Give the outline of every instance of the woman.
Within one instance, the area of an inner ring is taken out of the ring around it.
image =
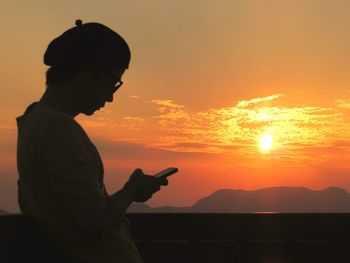
[[[74,118],[81,113],[89,116],[108,102],[113,102],[113,95],[123,83],[121,79],[130,62],[130,50],[124,39],[110,28],[98,23],[83,23],[78,19],[75,26],[53,40],[49,45],[44,55],[44,63],[50,67],[46,74],[46,89],[40,100],[29,105],[24,114],[16,118],[18,127],[17,164],[19,175],[19,204],[22,212],[31,215],[39,227],[41,233],[64,254],[76,262],[138,262],[143,262],[128,231],[129,222],[125,215],[126,210],[133,201],[143,202],[151,198],[154,193],[160,190],[161,185],[168,185],[167,180],[144,174],[141,169],[136,169],[121,190],[111,195],[107,194],[103,181],[103,165],[98,151],[82,128]]]

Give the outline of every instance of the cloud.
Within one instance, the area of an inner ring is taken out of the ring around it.
[[[0,123],[0,130],[4,131],[8,131],[17,130],[17,126],[15,122],[4,122]]]
[[[152,115],[119,117],[118,122],[112,111],[108,113],[101,112],[94,120],[84,122],[91,128],[95,127],[101,136],[104,131],[106,137],[121,140],[130,140],[140,143],[145,147],[173,152],[218,154],[227,153],[248,158],[255,158],[259,150],[259,137],[263,134],[271,134],[273,138],[273,148],[270,156],[285,158],[292,158],[310,160],[310,153],[305,149],[317,149],[321,151],[327,147],[334,147],[333,143],[341,141],[346,142],[350,141],[350,126],[349,117],[343,109],[337,106],[331,107],[318,107],[314,106],[292,107],[274,106],[273,101],[284,96],[283,94],[274,94],[266,97],[243,100],[231,107],[213,108],[202,110],[179,104],[172,100],[153,99],[147,102],[144,106],[153,108],[153,112],[149,109],[145,110]],[[260,103],[270,101],[269,105]]]
[[[123,117],[124,120],[132,121],[139,122],[144,122],[144,118],[139,117],[127,116],[128,117]]]
[[[337,106],[341,108],[350,109],[350,99],[338,99],[340,100],[336,100],[335,102]]]
[[[274,152],[284,156],[298,154],[297,158],[302,158],[301,152],[293,153],[294,149],[317,146],[326,147],[339,140],[350,141],[350,126],[347,116],[336,108],[326,107],[291,107],[261,106],[260,102],[273,100],[285,96],[281,94],[276,94],[262,98],[255,98],[245,101],[241,101],[235,106],[201,111],[181,105],[169,100],[164,101],[156,100],[152,101],[156,107],[157,115],[153,116],[159,129],[158,137],[146,142],[150,147],[184,152],[191,151],[218,153],[230,152],[234,148],[236,153],[247,156],[256,156],[258,144],[257,140],[261,134],[268,133],[272,134],[274,142]]]
[[[165,100],[155,99],[148,102],[151,103],[152,103],[159,106],[164,106],[174,108],[182,108],[185,106],[181,105],[175,103],[174,104],[172,100]]]
[[[273,94],[275,95],[272,95],[265,97],[258,98],[254,98],[250,100],[242,100],[237,103],[236,107],[243,108],[249,106],[253,104],[255,104],[263,102],[272,100],[277,99],[286,95],[282,94]]]
[[[144,118],[137,116],[133,116],[117,117],[113,111],[103,109],[97,112],[92,116],[84,116],[80,115],[77,119],[80,124],[92,132],[98,132],[100,133],[103,129],[111,131],[116,130],[121,128],[126,129],[132,129],[137,130],[139,124],[145,121]]]
[[[193,158],[197,158],[199,155],[203,157],[203,154],[194,152],[170,151],[166,149],[162,149],[157,147],[151,147],[147,145],[136,140],[106,138],[101,136],[96,136],[93,140],[98,149],[107,159],[122,160],[124,161],[129,160],[139,160],[146,161],[150,162],[156,160],[159,162],[167,160],[178,159],[179,157],[184,158],[188,161]],[[206,145],[199,145],[192,144],[188,145],[178,145],[178,147],[206,147]],[[204,151],[204,155],[208,154]]]

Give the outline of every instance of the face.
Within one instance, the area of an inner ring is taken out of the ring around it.
[[[122,83],[121,79],[125,69],[116,68],[118,69],[111,69],[97,76],[90,76],[86,78],[83,85],[81,85],[81,92],[83,96],[80,97],[81,105],[81,113],[88,115],[92,115],[96,111],[104,107],[106,102],[113,102],[113,95],[119,88]]]

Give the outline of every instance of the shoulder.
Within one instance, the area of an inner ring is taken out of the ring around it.
[[[76,130],[76,131],[81,129],[81,127],[73,118],[65,117],[67,116],[55,115],[57,116],[52,116],[49,121],[49,128],[52,130],[68,130],[68,131],[72,130]]]
[[[68,118],[64,116],[57,116],[55,117],[50,119],[47,130],[49,139],[53,140],[57,140],[74,141],[87,142],[88,137],[84,130],[77,121],[76,121],[72,118]]]

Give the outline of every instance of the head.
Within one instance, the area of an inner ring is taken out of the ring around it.
[[[67,101],[73,102],[78,111],[87,115],[92,115],[94,111],[104,106],[106,102],[112,102],[114,94],[122,84],[122,75],[129,66],[130,58],[130,50],[126,42],[122,37],[112,30],[105,26],[97,23],[89,23],[83,24],[80,20],[76,20],[76,27],[71,28],[55,39],[50,43],[44,55],[44,63],[50,67],[46,73],[46,81],[47,91],[54,93],[63,92],[67,98]]]

